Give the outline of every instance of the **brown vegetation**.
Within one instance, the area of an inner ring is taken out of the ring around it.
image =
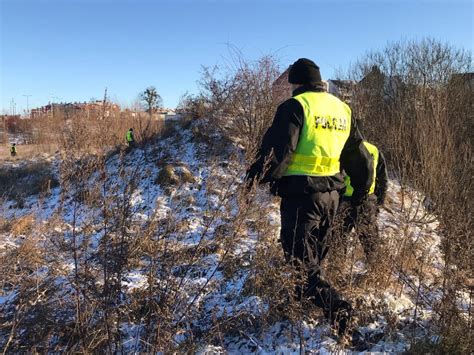
[[[87,112],[80,111],[67,113],[60,111],[51,113],[39,115],[32,119],[21,119],[17,125],[11,129],[6,124],[6,132],[10,134],[20,134],[23,142],[17,145],[18,155],[14,158],[9,157],[9,144],[0,147],[0,158],[16,161],[33,157],[45,153],[52,153],[61,148],[70,148],[64,146],[65,135],[75,135],[74,143],[76,151],[79,146],[84,153],[98,152],[111,149],[124,144],[125,134],[130,127],[134,127],[135,139],[143,143],[162,131],[164,124],[163,120],[155,119],[144,113],[127,111],[122,112],[114,111],[108,115],[101,111]]]
[[[440,219],[443,242],[444,262],[443,295],[438,304],[433,305],[439,313],[438,327],[442,336],[441,350],[451,352],[464,351],[472,347],[472,331],[467,331],[472,320],[472,310],[461,311],[456,293],[463,292],[472,293],[468,286],[465,270],[470,270],[467,274],[474,273],[472,261],[474,257],[472,239],[473,220],[470,212],[474,208],[470,193],[474,187],[472,178],[473,124],[472,116],[473,86],[472,74],[459,75],[472,71],[471,54],[431,39],[427,39],[417,42],[401,42],[388,45],[384,50],[370,53],[352,68],[352,79],[361,80],[353,100],[354,113],[363,120],[364,131],[369,141],[377,145],[387,156],[392,176],[401,182],[403,195],[413,188],[425,194],[425,205],[430,213],[422,213],[420,207],[407,205],[407,214],[413,223],[428,224],[435,214]]]
[[[273,98],[272,85],[279,75],[279,67],[277,61],[272,56],[265,56],[254,62],[246,61],[238,50],[234,50],[231,60],[231,64],[225,67],[204,68],[202,78],[200,82],[201,90],[200,94],[194,97],[189,95],[184,97],[181,104],[186,112],[192,112],[201,117],[209,118],[212,126],[219,131],[221,135],[238,139],[240,144],[244,145],[248,157],[253,156],[262,139],[264,133],[271,123],[276,109]]]
[[[50,189],[59,185],[59,181],[53,174],[51,163],[44,161],[38,161],[10,167],[5,166],[0,172],[0,196],[6,198],[20,200],[28,196],[43,193],[47,193]]]
[[[274,113],[271,86],[278,65],[269,57],[250,64],[238,59],[222,80],[215,71],[204,71],[202,94],[189,98],[183,105],[203,119],[181,122],[165,127],[146,118],[102,119],[53,117],[45,124],[39,140],[57,142],[60,150],[59,181],[61,185],[60,206],[51,218],[39,225],[33,214],[13,220],[0,220],[0,230],[16,236],[15,244],[0,250],[0,282],[3,294],[13,298],[0,308],[0,343],[4,352],[196,352],[203,343],[223,346],[225,337],[234,336],[252,340],[258,346],[251,334],[261,335],[278,320],[287,320],[303,350],[302,321],[316,322],[322,318],[318,309],[294,299],[294,291],[302,277],[285,263],[277,234],[278,227],[270,222],[277,200],[240,185],[246,167],[241,156],[251,157]],[[391,45],[385,52],[370,54],[354,68],[358,80],[376,64],[385,78],[396,78],[387,94],[380,75],[367,79],[353,98],[354,113],[364,118],[366,136],[387,155],[391,173],[402,185],[382,212],[393,227],[383,231],[376,265],[361,278],[355,267],[364,256],[356,240],[339,234],[337,224],[332,232],[330,255],[327,260],[328,278],[358,305],[360,325],[383,315],[387,321],[385,337],[395,336],[402,329],[413,344],[412,350],[461,353],[472,348],[472,313],[459,307],[459,292],[466,292],[472,251],[470,240],[472,202],[468,197],[472,187],[472,129],[466,126],[472,111],[464,84],[449,83],[449,74],[469,69],[466,54],[432,41]],[[166,186],[170,212],[137,210],[132,203],[141,181],[151,176],[150,183]],[[182,133],[185,128],[200,151],[196,152],[211,174],[203,181],[181,162],[175,161],[172,149],[186,145]],[[400,313],[389,312],[382,298],[385,292],[401,295],[406,290],[414,299],[413,323],[404,328]],[[46,165],[31,165],[0,176],[2,192],[9,194],[15,184],[30,175],[48,176]],[[217,295],[224,302],[252,297],[263,302],[230,314],[216,306],[206,310],[201,301]],[[441,274],[434,270],[429,241],[433,221],[438,218],[441,223],[438,231],[443,239],[444,263]],[[127,128],[134,126],[139,143],[167,139],[163,146],[142,144],[145,149],[129,160],[121,144]],[[422,304],[429,304],[436,312],[436,328],[425,330],[416,317]],[[144,277],[141,287],[128,288],[126,281],[134,272]],[[195,214],[191,204],[200,193],[206,200]],[[442,290],[441,298],[428,299],[425,290]],[[441,342],[433,344],[426,335],[441,334]],[[191,229],[192,217],[200,220],[201,229]],[[402,202],[398,210],[389,210],[399,196]],[[245,153],[230,144],[233,140],[246,148]],[[44,184],[37,182],[34,191],[43,191]],[[227,177],[218,173],[222,167],[229,173]],[[424,206],[420,200],[420,192],[427,197]],[[116,171],[107,167],[113,160]],[[159,173],[148,169],[161,166]],[[241,288],[226,288],[239,283]]]

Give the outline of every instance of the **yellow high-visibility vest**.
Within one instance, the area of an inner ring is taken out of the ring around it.
[[[351,111],[349,106],[336,97],[326,92],[306,92],[294,97],[302,106],[304,110],[304,123],[297,146],[287,170],[284,175],[286,176],[295,175],[318,176],[332,176],[340,172],[340,156],[344,146],[349,136],[351,127]]]
[[[369,194],[373,194],[375,190],[376,173],[376,169],[378,162],[379,157],[379,153],[378,148],[374,145],[365,141],[363,143],[366,148],[373,158],[373,180],[369,190]],[[346,184],[346,189],[344,195],[348,197],[352,196],[354,190],[350,183],[350,178],[347,174],[344,178],[345,186]]]

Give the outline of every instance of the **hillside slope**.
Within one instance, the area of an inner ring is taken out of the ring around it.
[[[90,157],[79,160],[56,156],[52,168],[60,184],[44,194],[27,197],[20,207],[16,201],[5,200],[1,207],[4,218],[0,236],[1,291],[0,298],[0,348],[12,350],[56,350],[155,351],[190,350],[204,353],[215,352],[244,353],[249,352],[274,353],[327,352],[351,349],[347,344],[337,343],[320,311],[292,300],[292,270],[285,265],[278,241],[279,229],[278,199],[269,196],[264,189],[249,193],[241,187],[244,170],[240,148],[216,135],[206,134],[204,126],[196,123],[128,153],[110,155],[106,158]],[[439,276],[442,265],[436,219],[425,210],[419,193],[401,188],[396,181],[390,181],[386,206],[382,209],[378,221],[385,250],[378,269],[367,271],[359,244],[352,235],[345,255],[330,255],[326,266],[329,275],[346,296],[357,303],[359,328],[371,342],[371,351],[405,351],[411,344],[437,333],[431,326],[436,313],[434,308],[441,296]]]

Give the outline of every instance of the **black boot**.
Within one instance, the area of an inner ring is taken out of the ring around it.
[[[356,329],[354,329],[353,331],[352,329],[351,341],[353,349],[360,352],[360,351],[364,351],[369,349],[369,343],[366,339],[364,335]]]
[[[324,309],[324,314],[330,323],[332,328],[337,331],[338,335],[342,336],[345,334],[350,322],[352,315],[352,307],[350,303],[346,301],[338,299],[333,301],[330,307]]]
[[[333,313],[332,311],[333,324],[337,331],[339,336],[344,336],[346,333],[350,325],[352,317],[352,308],[351,304],[342,300],[338,300],[335,305]]]

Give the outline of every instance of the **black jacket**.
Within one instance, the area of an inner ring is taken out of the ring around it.
[[[271,183],[271,193],[283,197],[287,197],[337,190],[342,191],[345,187],[342,174],[328,177],[298,176],[283,176],[289,165],[292,155],[296,149],[305,118],[303,108],[297,100],[290,98],[281,104],[278,108],[271,126],[264,135],[256,160],[247,172],[247,180],[252,181],[257,178],[261,183]],[[350,135],[340,156],[341,166],[351,177],[351,183],[354,188],[353,200],[359,199],[367,194],[373,177],[373,159],[363,144],[363,139],[356,125],[356,120],[352,118]],[[314,91],[318,92],[325,91],[319,86],[305,86],[293,91],[293,97],[307,91]]]
[[[388,186],[388,176],[386,166],[386,162],[384,157],[381,151],[379,149],[379,155],[378,162],[376,168],[376,175],[375,182],[374,195],[377,199],[377,203],[381,205],[384,203]],[[350,201],[352,197],[344,196],[344,201]]]
[[[386,162],[384,157],[381,151],[379,149],[379,156],[376,171],[375,188],[374,193],[377,197],[378,204],[382,204],[384,203],[387,190],[388,186],[388,176],[386,166]]]

